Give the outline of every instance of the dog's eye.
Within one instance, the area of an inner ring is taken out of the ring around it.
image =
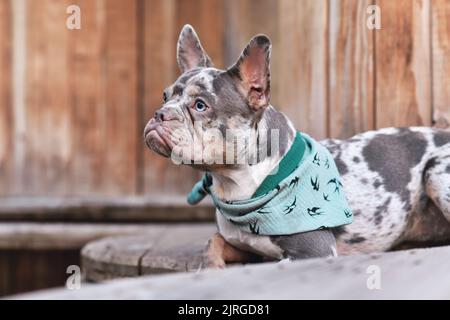
[[[163,101],[164,103],[167,102],[168,98],[167,93],[165,92],[163,92]]]
[[[194,105],[195,110],[199,112],[203,112],[207,109],[207,105],[201,100],[196,100],[195,104]]]

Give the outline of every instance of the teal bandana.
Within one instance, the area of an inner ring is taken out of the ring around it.
[[[212,179],[209,174],[205,174],[204,178],[195,185],[188,198],[189,204],[195,204],[201,201],[206,195],[210,194],[216,207],[224,217],[243,231],[261,235],[287,235],[349,224],[353,221],[353,216],[347,202],[337,168],[332,156],[326,148],[304,133],[297,133],[296,137],[292,146],[280,163],[277,173],[269,176],[265,179],[250,199],[244,200],[225,202],[221,200],[211,191]]]

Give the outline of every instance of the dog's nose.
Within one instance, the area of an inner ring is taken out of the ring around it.
[[[160,109],[161,110],[157,110],[154,115],[154,117],[156,120],[163,121],[165,120],[164,112]]]
[[[164,121],[177,120],[181,121],[181,117],[179,116],[175,110],[172,110],[168,108],[162,108],[158,110],[157,110],[154,115],[154,118],[159,121]]]

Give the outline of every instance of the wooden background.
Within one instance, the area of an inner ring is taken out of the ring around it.
[[[178,69],[175,63],[176,42],[181,26],[188,22],[195,27],[206,49],[218,68],[232,64],[248,39],[256,33],[267,33],[273,40],[273,85],[272,104],[288,114],[299,129],[319,138],[330,137],[345,138],[362,131],[389,126],[432,125],[446,126],[450,121],[450,0],[180,0],[0,0],[0,196],[95,196],[183,194],[188,191],[197,175],[191,169],[176,167],[168,161],[153,155],[144,146],[142,135],[144,124],[161,103],[162,89],[178,77]],[[381,7],[382,30],[371,31],[366,26],[367,6],[375,3]],[[81,30],[67,30],[66,25],[66,9],[71,3],[81,6]]]

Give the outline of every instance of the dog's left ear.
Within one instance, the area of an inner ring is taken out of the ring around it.
[[[269,105],[270,92],[270,69],[271,43],[269,38],[264,35],[257,35],[251,40],[242,53],[239,59],[227,72],[237,81],[239,89],[244,96],[247,97],[248,104],[252,109],[256,111],[266,107]]]

